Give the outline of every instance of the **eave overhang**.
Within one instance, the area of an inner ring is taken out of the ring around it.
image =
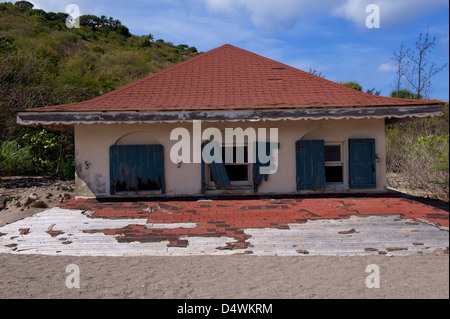
[[[72,126],[76,124],[117,124],[122,123],[127,124],[168,122],[166,123],[187,122],[198,120],[214,122],[219,121],[250,121],[255,122],[268,120],[272,121],[283,120],[315,120],[332,119],[337,120],[344,119],[395,118],[422,117],[442,116],[442,105],[424,105],[422,106],[370,107],[348,108],[327,108],[307,109],[303,108],[291,109],[239,110],[189,111],[164,112],[158,111],[152,112],[148,111],[119,111],[97,112],[49,112],[29,111],[17,113],[17,123],[23,125],[66,126]]]

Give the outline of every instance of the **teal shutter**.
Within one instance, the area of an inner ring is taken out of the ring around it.
[[[312,190],[325,188],[325,167],[324,144],[324,140],[300,140],[296,142],[296,168],[297,190]]]
[[[257,192],[258,190],[258,186],[262,184],[263,178],[266,182],[268,180],[269,174],[260,174],[260,167],[269,167],[271,162],[270,160],[266,163],[262,163],[259,158],[258,153],[259,148],[265,146],[265,152],[266,156],[273,154],[273,148],[280,148],[280,143],[265,142],[264,141],[265,145],[260,142],[254,142],[254,157],[255,157],[253,165],[253,179],[254,191]]]
[[[376,188],[376,164],[375,141],[374,139],[349,139],[349,170],[350,188],[358,189],[359,188]]]
[[[201,146],[201,187],[202,193],[205,193],[207,188],[206,179],[205,167],[205,163],[203,157],[203,149],[206,144],[209,144],[207,143],[203,143]]]
[[[133,192],[159,190],[165,194],[164,161],[164,149],[162,145],[114,145],[110,147],[110,193],[113,194],[120,192]]]
[[[213,153],[216,148],[220,153],[218,157],[222,159],[221,149],[216,141],[204,143],[202,145],[202,192],[206,192],[206,186],[205,165],[203,157],[203,153],[209,163],[209,167],[213,178],[217,188],[221,189],[228,188],[231,186],[226,170],[225,165],[222,161],[218,163],[213,160],[214,153]],[[210,143],[214,143],[214,147],[212,147],[210,152],[204,152],[204,147]]]

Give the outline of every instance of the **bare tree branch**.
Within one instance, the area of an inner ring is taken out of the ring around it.
[[[428,31],[423,39],[423,33],[420,33],[419,38],[415,44],[415,50],[410,50],[406,51],[406,55],[413,66],[412,70],[409,72],[405,72],[405,78],[415,91],[417,100],[422,96],[428,97],[428,94],[432,91],[431,79],[433,76],[440,72],[448,66],[447,62],[444,65],[438,66],[433,61],[429,67],[430,60],[428,56],[435,45],[436,41],[436,37],[430,40]]]

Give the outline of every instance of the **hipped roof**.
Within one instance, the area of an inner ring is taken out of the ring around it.
[[[34,112],[72,112],[147,111],[176,111],[237,110],[252,109],[256,110],[273,109],[322,109],[362,107],[389,107],[442,105],[441,101],[414,100],[377,96],[358,91],[242,49],[226,44],[171,67],[96,98],[83,102],[32,109],[28,110]]]

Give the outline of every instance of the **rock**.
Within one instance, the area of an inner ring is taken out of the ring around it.
[[[20,204],[25,207],[28,206],[35,201],[35,200],[29,197],[27,197],[21,201]]]
[[[34,202],[30,204],[30,207],[37,208],[48,208],[48,206],[44,201],[40,200],[38,200],[34,201]]]
[[[67,200],[67,199],[71,199],[72,198],[70,194],[68,193],[64,193],[63,196],[63,198]]]
[[[7,200],[6,196],[1,196],[0,199],[0,211],[4,209],[5,209]]]
[[[39,197],[36,193],[33,193],[29,195],[28,198],[33,199],[31,200],[35,200],[39,199]]]

